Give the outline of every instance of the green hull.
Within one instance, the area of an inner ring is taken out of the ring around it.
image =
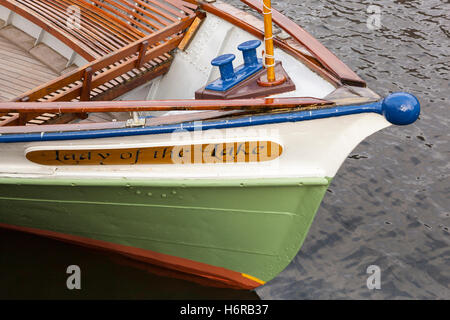
[[[0,223],[10,225],[50,231],[139,248],[199,262],[249,275],[266,282],[272,279],[285,268],[299,251],[331,179],[319,178],[298,179],[218,180],[168,180],[156,181],[100,180],[0,179]]]

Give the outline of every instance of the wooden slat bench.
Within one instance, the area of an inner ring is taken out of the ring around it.
[[[205,16],[195,10],[198,6],[181,0],[94,0],[90,1],[80,0],[43,0],[39,1],[29,0],[0,0],[0,4],[25,17],[62,41],[91,63],[72,71],[16,97],[13,101],[33,102],[108,100],[112,100],[133,89],[168,71],[173,58],[172,51],[177,48],[184,36],[184,32],[196,18]],[[52,114],[29,114],[18,117],[14,114],[1,116],[0,125],[65,123],[80,115],[63,116]],[[73,8],[79,8],[81,14],[79,24],[70,14],[78,10]],[[69,24],[67,19],[72,19]]]
[[[162,1],[154,0],[53,0],[0,0],[0,4],[31,21],[60,40],[86,59],[92,61],[100,57],[115,51],[148,35],[164,28],[194,13],[195,5],[181,0],[168,0]]]
[[[183,32],[197,16],[192,15],[145,37],[115,52],[98,59],[82,67],[65,74],[17,97],[14,101],[30,102],[35,101],[46,102],[67,101],[112,100],[138,86],[143,84],[168,71],[173,58],[171,51],[177,48],[184,36]],[[40,124],[54,122],[66,122],[67,118],[62,120],[54,118],[48,119],[36,119],[39,114],[21,115],[20,124]]]

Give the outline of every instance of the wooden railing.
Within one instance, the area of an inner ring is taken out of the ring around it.
[[[90,91],[115,78],[133,69],[139,69],[146,63],[154,59],[157,59],[167,53],[176,48],[183,37],[182,31],[190,25],[196,16],[192,15],[184,19],[159,31],[145,37],[113,53],[107,55],[73,71],[57,78],[17,97],[14,101],[37,101],[41,100],[50,101],[69,101],[80,97],[85,101],[90,100]]]
[[[136,87],[168,71],[172,60],[170,52],[176,48],[184,37],[183,31],[192,24],[198,14],[193,14],[188,17],[128,45],[116,52],[107,55],[29,91],[17,97],[13,101],[30,102],[36,101],[43,102],[70,101],[111,100]],[[33,120],[34,124],[47,123],[63,123],[71,120],[76,116],[84,118],[84,114],[74,114],[70,118],[66,116],[58,121],[47,122],[50,118],[55,119],[55,115],[43,115],[39,113],[29,113],[18,116],[10,114],[11,118],[6,119],[1,125],[22,125]],[[41,119],[34,120],[37,116]]]
[[[220,100],[203,100],[187,99],[165,100],[135,101],[116,101],[113,103],[105,101],[79,102],[39,103],[34,102],[13,104],[4,102],[0,104],[0,112],[8,112],[31,113],[37,112],[42,113],[54,112],[65,113],[104,112],[129,112],[152,111],[187,111],[222,110],[259,110],[282,109],[289,109],[311,107],[315,108],[325,106],[331,106],[335,104],[331,101],[317,98],[307,97],[285,97],[283,98],[255,98]]]

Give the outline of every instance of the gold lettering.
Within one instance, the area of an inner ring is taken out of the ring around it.
[[[130,152],[124,152],[126,153],[122,153],[120,156],[121,159],[124,160],[131,159],[133,156],[134,155]]]
[[[206,144],[154,147],[130,149],[80,150],[40,150],[28,152],[26,155],[27,159],[37,164],[58,166],[65,165],[88,165],[92,166],[99,165],[126,165],[149,164],[189,164],[194,163],[199,164],[242,163],[259,162],[272,160],[280,156],[282,152],[282,148],[278,143],[267,141],[251,141],[247,142],[234,142],[228,143]]]

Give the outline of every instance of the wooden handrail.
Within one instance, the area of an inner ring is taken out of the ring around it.
[[[269,109],[280,108],[285,109],[301,107],[330,106],[334,105],[333,102],[321,99],[306,97],[298,98],[269,98],[247,99],[223,100],[163,100],[141,101],[114,101],[114,103],[106,101],[76,102],[17,102],[13,103],[9,102],[0,103],[0,113],[76,113],[99,112],[129,112],[152,111],[165,111],[182,110],[186,111],[209,110],[242,110]]]
[[[92,79],[91,90],[132,70],[135,69],[138,58],[136,55],[125,60],[126,62],[114,64],[111,65],[107,71],[97,73]],[[167,52],[168,52],[176,48],[184,36],[180,35],[174,37],[163,44],[147,51],[143,59],[144,63],[156,58]],[[48,99],[51,101],[69,101],[78,97],[85,89],[85,82],[73,85],[60,94]],[[99,67],[94,65],[97,69]]]
[[[62,132],[75,131],[92,130],[117,129],[126,128],[128,125],[128,121],[119,121],[76,123],[57,125],[21,126],[2,126],[0,120],[0,134],[7,134],[51,132]],[[156,126],[189,122],[211,120],[226,117],[253,113],[252,111],[240,110],[230,110],[226,111],[220,110],[215,110],[211,111],[206,111],[191,113],[192,112],[173,115],[168,115],[145,119],[145,126]],[[11,122],[15,120],[12,116],[11,119],[5,120]]]

